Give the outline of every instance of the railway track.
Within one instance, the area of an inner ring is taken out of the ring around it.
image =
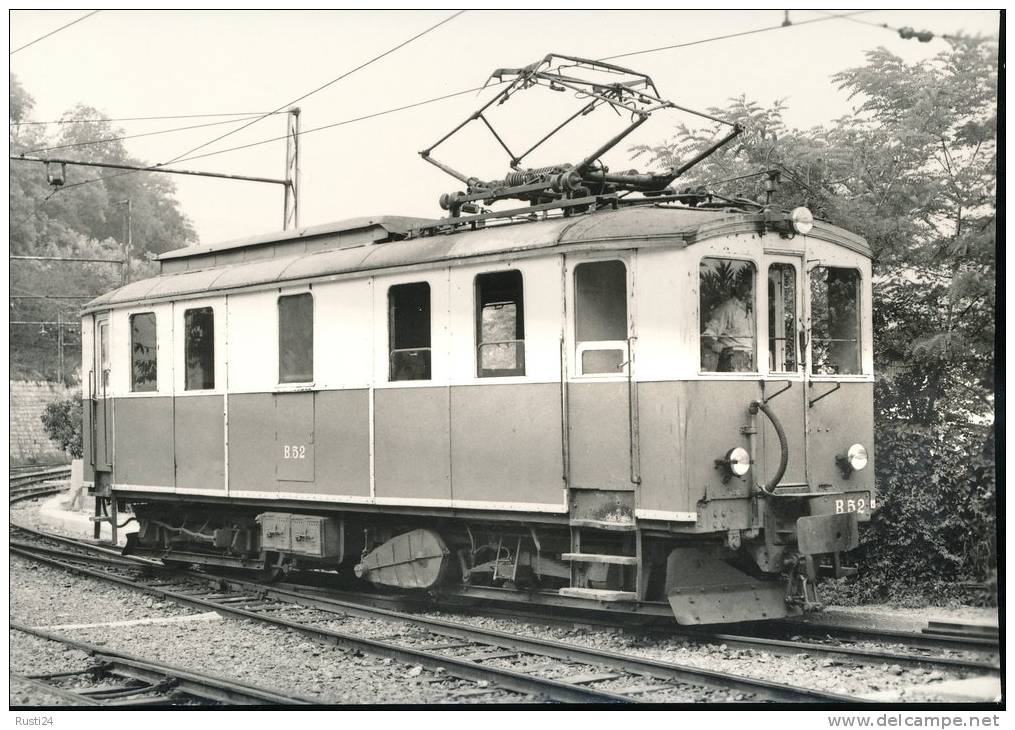
[[[520,636],[371,605],[361,596],[302,585],[281,586],[165,568],[161,563],[129,557],[93,541],[77,540],[12,525],[11,552],[60,567],[134,588],[198,608],[282,626],[322,640],[404,662],[442,670],[453,676],[482,683],[492,682],[503,689],[565,702],[626,702],[652,700],[684,687],[704,688],[764,701],[849,702],[855,698],[629,655],[598,650],[574,644]],[[805,653],[848,663],[932,668],[997,675],[999,668],[992,657],[988,660],[926,654],[930,651],[996,651],[997,641],[983,634],[972,636],[953,628],[950,636],[939,630],[922,634],[836,627],[808,622],[772,622],[738,633],[666,628],[662,633],[691,641],[786,655]],[[354,616],[413,628],[416,647],[330,629],[315,626],[321,618],[294,620],[286,613],[320,612],[332,618]],[[872,642],[904,647],[910,651],[889,651],[855,645]],[[535,665],[535,676],[496,663]],[[531,614],[513,613],[514,618],[534,619]],[[20,497],[12,490],[12,501]]]
[[[761,625],[752,629],[758,636],[797,637],[807,636],[817,640],[834,642],[869,643],[902,646],[914,652],[970,652],[994,654],[999,653],[999,641],[996,627],[991,632],[988,627],[977,627],[973,625],[949,624],[951,628],[947,634],[943,630],[943,623],[932,621],[920,632],[880,629],[873,627],[853,627],[817,622],[784,621]]]
[[[30,674],[11,674],[12,678],[31,684],[48,694],[60,696],[76,705],[127,708],[175,706],[298,705],[313,704],[313,700],[286,695],[221,677],[189,670],[74,640],[61,635],[11,622],[11,629],[91,654],[92,662],[82,669]]]
[[[914,632],[854,629],[799,622],[783,624],[772,622],[758,627],[741,625],[732,630],[717,631],[704,627],[683,627],[671,625],[630,625],[617,621],[616,614],[602,621],[578,615],[567,617],[535,614],[530,610],[467,606],[455,603],[454,609],[491,616],[542,621],[570,626],[574,624],[629,629],[662,638],[675,638],[701,644],[725,645],[729,648],[789,656],[804,653],[837,661],[877,666],[890,665],[995,674],[999,673],[999,665],[994,655],[999,651],[997,643],[978,636],[970,640],[958,637],[942,637]],[[403,596],[393,599],[378,595],[364,596],[328,589],[288,586],[352,602],[406,606],[409,602]],[[930,649],[977,654],[976,658],[925,653]],[[436,604],[419,601],[410,603],[418,610],[434,609]],[[863,644],[887,645],[894,648],[872,648]]]
[[[61,546],[39,546],[21,539],[11,539],[11,553],[148,593],[192,607],[273,625],[369,654],[444,672],[451,676],[518,693],[561,702],[609,702],[672,701],[671,697],[708,691],[756,701],[778,701],[835,703],[859,701],[852,697],[748,677],[586,647],[570,643],[523,636],[352,603],[308,592],[186,571],[171,570],[146,561],[136,561],[92,551],[98,546],[83,543],[68,545],[65,537]],[[371,620],[381,636],[366,636],[361,621],[354,632],[341,630],[341,625],[357,619]]]
[[[10,504],[25,500],[48,495],[61,491],[66,485],[61,481],[70,477],[70,466],[63,465],[41,469],[34,468],[26,470],[12,471],[10,475]]]

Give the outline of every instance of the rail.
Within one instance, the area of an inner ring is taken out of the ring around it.
[[[311,699],[279,693],[219,676],[194,671],[75,640],[62,635],[11,622],[10,629],[60,644],[87,653],[93,657],[94,663],[80,670],[11,676],[29,683],[50,694],[58,695],[78,705],[130,708],[149,706],[193,705],[197,701],[202,704],[223,705],[307,705],[315,702]],[[75,685],[73,689],[62,686],[69,681]],[[81,687],[82,682],[93,685]],[[118,682],[110,687],[109,681]]]
[[[116,583],[202,610],[210,610],[294,630],[317,639],[431,669],[441,669],[458,678],[494,683],[502,689],[564,702],[638,702],[658,692],[679,690],[681,686],[726,690],[769,701],[822,702],[858,702],[856,698],[744,676],[656,660],[567,643],[497,631],[439,619],[432,619],[300,591],[241,580],[155,568],[146,560],[134,567],[111,561],[112,556],[93,556],[88,560],[51,549],[39,550],[12,540],[11,553],[71,571]],[[421,649],[293,621],[278,614],[289,607],[382,620],[431,634],[432,649]],[[556,680],[483,663],[507,656],[554,660],[563,673]],[[606,685],[625,676],[641,678],[643,684],[613,691],[593,685]],[[103,560],[109,560],[104,570],[79,564]],[[467,653],[465,657],[447,655],[448,650]],[[78,549],[91,549],[89,544],[80,544]]]

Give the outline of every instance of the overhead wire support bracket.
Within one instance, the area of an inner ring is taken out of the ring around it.
[[[43,158],[24,155],[10,155],[9,160],[47,164],[59,164],[149,172],[198,176],[281,185],[288,185],[288,181],[283,179],[228,174],[205,171],[186,170],[159,166],[147,166],[91,161],[86,161],[47,157]]]

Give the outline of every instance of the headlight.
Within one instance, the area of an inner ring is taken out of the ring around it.
[[[868,454],[864,446],[860,444],[853,444],[848,450],[846,456],[848,462],[851,468],[855,471],[859,471],[865,468],[868,462]]]
[[[731,472],[738,477],[744,476],[750,468],[750,457],[748,452],[742,447],[736,447],[728,453],[726,459]]]
[[[735,447],[726,453],[723,458],[715,460],[716,468],[722,470],[723,474],[723,484],[727,483],[733,476],[742,477],[748,472],[751,466],[751,460],[750,455],[747,450],[741,447]]]
[[[836,456],[836,463],[840,470],[844,479],[848,479],[853,472],[862,470],[867,466],[869,458],[866,450],[864,446],[858,443],[851,446],[844,455],[840,454]]]
[[[790,217],[793,228],[795,232],[802,235],[806,235],[812,230],[814,223],[814,219],[810,210],[805,207],[798,207],[792,210]]]

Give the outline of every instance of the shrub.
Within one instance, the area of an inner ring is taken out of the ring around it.
[[[51,439],[60,444],[61,448],[73,458],[79,458],[83,457],[82,418],[82,403],[80,398],[72,398],[47,404],[45,411],[41,417],[44,426]]]

